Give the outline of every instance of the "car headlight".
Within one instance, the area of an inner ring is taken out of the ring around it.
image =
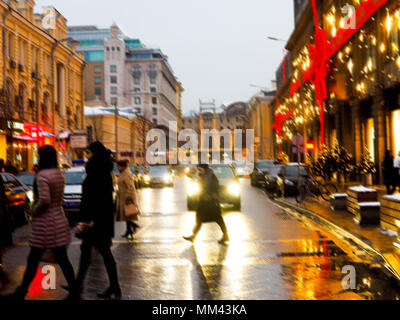
[[[188,174],[190,172],[190,168],[188,167],[185,168],[185,173]]]
[[[171,182],[172,178],[170,174],[166,174],[163,179],[164,179],[164,181],[168,183]]]
[[[228,187],[228,193],[237,197],[240,195],[240,187],[239,183],[235,182],[236,183],[231,183]]]
[[[200,193],[200,186],[198,182],[194,181],[190,181],[188,187],[188,195],[191,197],[196,195]]]
[[[26,194],[31,203],[35,202],[34,201],[33,191],[32,190],[28,190]]]
[[[144,177],[144,181],[146,182],[149,182],[151,180],[149,175],[145,175]]]

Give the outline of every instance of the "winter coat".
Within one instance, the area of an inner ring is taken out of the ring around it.
[[[137,196],[134,182],[133,178],[133,174],[131,172],[129,167],[122,172],[118,178],[118,195],[116,207],[116,211],[117,221],[138,221],[138,216],[132,219],[127,219],[125,215],[125,204],[127,204],[127,200],[133,200],[133,203],[138,206]]]
[[[383,177],[385,184],[390,184],[394,183],[397,175],[397,173],[394,167],[394,161],[393,157],[385,157],[385,158],[382,164]]]
[[[46,169],[39,171],[35,178],[34,189],[34,196],[35,198],[32,213],[32,231],[30,241],[30,246],[45,249],[53,249],[68,245],[70,242],[70,229],[68,221],[63,210],[63,206],[65,179],[60,170],[55,169]],[[43,209],[39,210],[40,206]]]
[[[86,165],[86,172],[87,174],[82,187],[81,215],[80,220],[88,223],[93,222],[94,224],[91,240],[94,242],[99,244],[110,243],[114,235],[114,214],[115,208],[113,198],[113,180],[112,176],[113,164],[110,158],[105,156],[93,156]]]
[[[220,220],[222,216],[219,198],[219,182],[212,169],[207,169],[205,175],[199,178],[199,180],[201,191],[199,195],[199,200],[197,210],[196,218],[199,223],[206,222],[215,222]]]

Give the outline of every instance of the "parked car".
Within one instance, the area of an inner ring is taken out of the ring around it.
[[[251,175],[252,171],[250,167],[247,163],[243,163],[233,162],[232,165],[234,168],[238,177],[243,178],[243,177],[247,178]]]
[[[33,191],[16,177],[9,173],[1,173],[1,179],[0,183],[3,183],[6,197],[7,199],[7,208],[6,212],[10,215],[10,221],[12,221],[13,227],[17,227],[26,224],[30,213],[31,207],[33,203]]]
[[[214,164],[209,166],[214,172],[219,182],[220,188],[219,195],[220,201],[222,205],[232,205],[234,210],[241,210],[241,188],[239,179],[234,170],[232,166],[225,164],[214,165]],[[188,184],[187,193],[187,204],[188,210],[196,210],[198,201],[198,195],[200,192],[200,186],[198,182],[198,174],[196,170],[196,173],[190,180]]]
[[[272,160],[259,160],[254,163],[254,167],[253,171],[250,176],[251,185],[257,187],[264,187],[265,185],[265,175],[269,173],[270,168],[274,165],[274,161]]]
[[[17,175],[17,178],[30,189],[33,190],[33,186],[34,180],[36,174],[32,172],[25,172]]]
[[[64,205],[63,203],[64,210],[70,222],[77,222],[76,219],[80,211],[80,207],[82,198],[82,187],[84,180],[86,176],[86,170],[84,166],[77,166],[79,167],[74,167],[68,170],[64,173],[66,183],[64,191]]]
[[[173,187],[174,185],[173,177],[172,177],[169,166],[150,166],[148,173],[145,174],[143,178],[143,182],[145,187],[153,187],[158,186],[165,187],[163,186]]]
[[[307,177],[309,176],[306,167],[303,165],[295,163],[291,163],[287,164],[281,164],[275,165],[271,168],[269,172],[265,177],[265,187],[268,194],[272,196],[295,196],[298,191],[298,181],[300,176]]]

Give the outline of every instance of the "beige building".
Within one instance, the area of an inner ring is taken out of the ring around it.
[[[58,148],[62,155],[67,150],[74,154],[74,150],[70,150],[67,140],[57,139],[65,131],[71,132],[84,129],[83,102],[83,72],[85,64],[82,55],[78,54],[67,39],[67,21],[54,7],[44,7],[42,14],[34,13],[35,4],[33,0],[12,1],[0,1],[0,14],[2,22],[0,35],[3,49],[0,53],[0,104],[2,105],[0,117],[0,158],[11,160],[21,170],[29,170],[37,160],[37,150],[41,145],[50,144]]]
[[[153,128],[153,124],[147,120],[130,112],[129,108],[118,108],[118,116],[115,116],[115,108],[101,107],[85,107],[85,113],[86,123],[89,133],[89,141],[101,141],[106,147],[114,152],[117,159],[128,159],[130,163],[143,165],[146,161],[146,151],[148,146],[146,142],[146,137],[149,130]]]
[[[274,133],[272,129],[272,124],[274,120],[274,113],[275,91],[270,92],[261,92],[252,97],[250,101],[250,107],[248,110],[248,115],[246,127],[254,130],[255,151],[255,159],[275,159],[274,146]]]

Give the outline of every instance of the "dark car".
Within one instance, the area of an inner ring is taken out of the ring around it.
[[[274,161],[272,160],[259,160],[254,163],[254,167],[253,171],[250,176],[251,185],[257,187],[261,187],[265,186],[265,175],[269,173],[270,168],[274,165]]]
[[[30,214],[31,206],[33,202],[33,191],[16,177],[14,175],[7,173],[1,173],[1,179],[0,183],[3,183],[6,197],[7,201],[7,209],[6,211],[14,228],[23,225],[27,223],[27,218]]]
[[[171,173],[170,168],[169,166],[150,166],[148,173],[144,175],[143,179],[143,183],[145,187],[158,187],[156,186],[165,187],[163,186],[173,187],[174,185],[173,177]]]
[[[239,179],[236,174],[232,166],[225,164],[221,164],[219,165],[210,165],[210,167],[214,172],[219,182],[220,187],[219,196],[220,201],[222,205],[232,205],[234,210],[241,210],[241,188]],[[195,210],[197,206],[198,199],[198,195],[200,191],[200,187],[198,181],[197,182],[198,176],[197,170],[195,175],[191,177],[190,181],[188,182],[187,193],[187,204],[188,210]]]
[[[29,188],[32,190],[33,190],[33,186],[35,175],[35,173],[31,172],[24,172],[26,173],[21,173],[17,175],[17,178],[24,184]]]
[[[290,164],[282,164],[274,165],[266,176],[265,179],[265,186],[266,190],[269,195],[282,196],[295,196],[298,191],[298,183],[299,177],[308,177],[308,173],[306,167],[302,165],[292,163]]]

